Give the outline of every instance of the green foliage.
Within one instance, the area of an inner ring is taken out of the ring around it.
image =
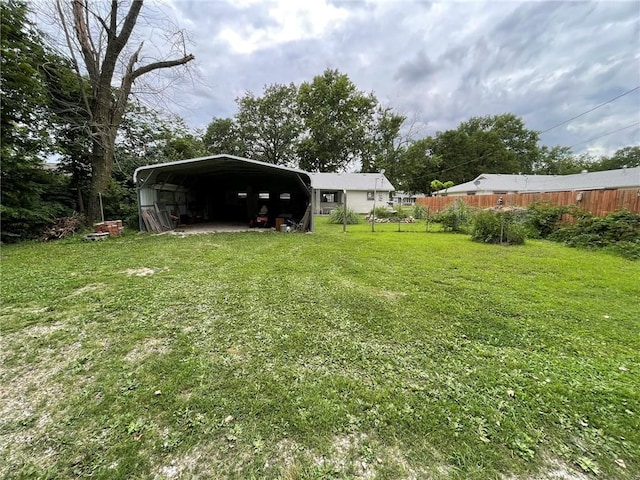
[[[0,89],[2,93],[0,136],[0,181],[2,189],[0,207],[2,241],[7,242],[37,237],[44,226],[58,216],[70,213],[67,181],[65,177],[43,169],[44,159],[52,150],[54,126],[50,109],[51,100],[43,70],[38,66],[47,65],[52,68],[62,63],[61,59],[45,49],[41,35],[28,20],[28,11],[25,3],[16,1],[0,2]]]
[[[375,209],[375,218],[380,219],[406,219],[410,215],[408,210],[399,205],[394,208],[390,208],[385,206],[377,206]],[[371,216],[374,212],[373,208],[368,215]]]
[[[214,118],[207,127],[206,131],[203,137],[203,141],[207,152],[214,155],[221,154],[229,154],[243,157],[247,155],[247,148],[240,132],[239,127],[233,118]]]
[[[238,110],[236,117],[237,125],[241,139],[246,149],[246,154],[249,158],[278,165],[295,166],[295,151],[297,142],[302,130],[302,123],[298,113],[297,98],[298,88],[292,83],[288,85],[273,84],[265,87],[263,94],[260,98],[249,92],[237,100]]]
[[[425,219],[427,216],[428,211],[427,207],[424,206],[420,204],[417,203],[413,205],[412,210],[412,215],[415,219],[419,220],[420,219]]]
[[[307,133],[298,145],[299,167],[307,171],[332,172],[344,170],[354,161],[361,158],[368,148],[367,135],[368,127],[374,120],[375,109],[378,104],[377,100],[373,94],[366,94],[358,90],[348,76],[336,70],[327,69],[322,75],[318,75],[310,82],[305,82],[300,85],[297,101],[300,115]]]
[[[633,146],[627,146],[616,151],[611,158],[603,157],[599,160],[594,170],[604,170],[619,169],[625,167],[631,168],[640,166],[640,146],[637,145]]]
[[[378,218],[390,218],[394,216],[394,212],[396,212],[396,210],[391,210],[384,206],[376,206],[375,209],[372,208],[369,214],[371,215],[375,213],[375,217]]]
[[[404,115],[397,114],[389,107],[378,106],[372,124],[368,125],[367,140],[367,147],[361,156],[361,172],[366,173],[375,173],[384,169],[386,177],[394,184],[400,185],[401,177],[401,157],[406,147],[400,132],[406,119]]]
[[[546,201],[541,202],[534,202],[527,207],[527,222],[528,236],[532,238],[547,238],[561,226],[561,220],[563,215],[568,214],[576,210],[568,206],[557,205]]]
[[[620,211],[609,214],[605,217],[598,217],[587,215],[581,217],[573,224],[564,226],[553,233],[549,238],[553,240],[560,241],[569,246],[585,248],[604,248],[630,259],[640,259],[640,214],[624,211]]]
[[[489,210],[482,210],[475,213],[473,220],[473,227],[471,235],[472,240],[485,243],[496,244],[520,245],[525,243],[525,228],[522,221],[522,216],[517,211]]]
[[[135,189],[125,184],[120,183],[113,179],[103,197],[103,204],[105,220],[122,220],[124,225],[137,229],[139,226],[137,194]]]
[[[328,218],[327,222],[333,224],[344,224],[344,206],[337,206],[332,212]],[[361,218],[355,211],[351,209],[347,209],[347,224],[357,224],[361,222]]]
[[[453,203],[445,208],[444,210],[433,216],[433,221],[441,223],[444,230],[457,233],[467,233],[471,227],[472,215],[472,211],[462,200],[458,199]]]
[[[425,193],[429,193],[446,187],[437,178],[440,171],[446,171],[449,178],[455,185],[471,180],[482,173],[498,173],[531,172],[538,153],[538,133],[526,128],[522,119],[512,114],[504,114],[483,117],[474,117],[460,124],[456,129],[439,132],[434,136],[417,141],[408,146],[402,157],[398,184],[403,189]],[[433,186],[431,181],[438,181]]]
[[[450,181],[443,182],[437,179],[431,181],[430,184],[431,189],[433,192],[438,191],[443,189],[447,189],[453,186],[454,186],[454,182]]]

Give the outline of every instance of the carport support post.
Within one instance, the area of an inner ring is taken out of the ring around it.
[[[347,193],[346,189],[343,189],[343,233],[346,233],[347,227]]]

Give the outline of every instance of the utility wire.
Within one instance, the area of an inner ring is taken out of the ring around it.
[[[631,128],[635,126],[640,125],[640,122],[636,122],[632,124],[622,128],[617,129],[601,135],[592,138],[587,140],[576,143],[568,147],[572,148],[577,145],[599,139],[606,136],[625,130]]]
[[[584,112],[569,119],[553,126],[539,133],[543,134],[572,121],[595,110],[616,100],[637,90],[640,89],[640,85],[617,96]]]
[[[543,134],[591,112],[620,98],[640,89],[640,85],[621,94],[611,99],[567,120],[553,126],[539,133]],[[423,176],[424,178],[436,174],[441,174],[451,170],[454,170],[462,166],[481,161],[489,156],[494,152],[489,152],[471,160],[451,167],[439,170],[436,172]],[[599,139],[604,137],[633,127],[640,124],[640,122],[635,123],[627,126],[598,136],[584,141],[578,142],[568,147],[568,148],[572,148],[577,145]]]

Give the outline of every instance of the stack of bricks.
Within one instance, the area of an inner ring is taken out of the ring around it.
[[[98,233],[107,233],[111,236],[120,236],[123,230],[123,225],[121,220],[116,220],[114,221],[107,221],[99,223],[94,224],[95,232]]]

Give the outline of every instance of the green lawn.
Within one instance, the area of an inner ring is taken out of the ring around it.
[[[373,235],[369,225],[349,226],[348,234],[320,217],[315,234],[243,233],[182,237],[128,233],[122,238],[86,244],[78,238],[47,244],[31,243],[2,247],[0,341],[0,477],[9,478],[357,478],[478,479],[599,478],[632,479],[640,477],[640,264],[599,252],[580,251],[545,241],[529,241],[522,247],[503,247],[472,243],[466,235],[426,232],[424,223],[409,226],[377,225]]]

